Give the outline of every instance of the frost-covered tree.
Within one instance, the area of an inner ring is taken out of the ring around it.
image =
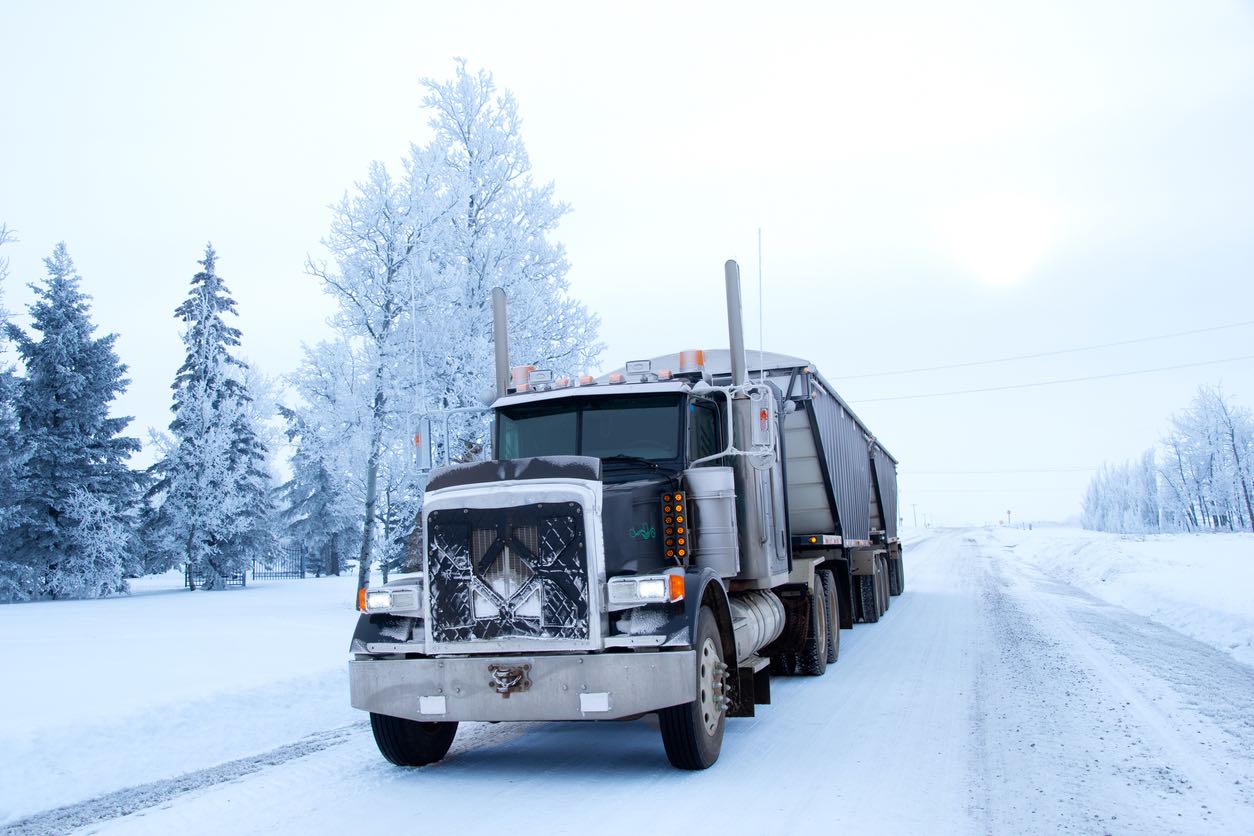
[[[1202,386],[1188,407],[1172,416],[1171,427],[1157,451],[1147,452],[1140,462],[1114,466],[1104,465],[1091,482],[1083,502],[1083,524],[1090,528],[1125,533],[1141,533],[1160,530],[1254,530],[1254,419],[1248,411],[1234,404],[1218,387]]]
[[[1166,453],[1161,475],[1175,501],[1170,514],[1178,526],[1191,530],[1254,530],[1254,508],[1249,500],[1254,492],[1254,481],[1251,477],[1251,459],[1254,454],[1254,423],[1249,412],[1236,406],[1216,387],[1202,386],[1189,407],[1173,416],[1171,429],[1163,444]]]
[[[18,469],[23,453],[18,444],[17,423],[14,407],[17,379],[13,366],[0,360],[0,532],[5,530],[16,512],[18,500]],[[9,340],[6,329],[10,317],[3,303],[4,284],[8,276],[9,263],[7,257],[0,256],[0,357],[7,352]],[[15,235],[6,225],[0,224],[0,247],[15,240]]]
[[[586,370],[599,352],[596,319],[568,295],[564,249],[550,238],[567,207],[555,199],[553,184],[536,185],[521,134],[516,102],[509,93],[498,93],[489,73],[472,73],[459,61],[453,80],[424,82],[434,136],[427,145],[412,147],[401,178],[393,178],[381,163],[373,163],[368,179],[334,209],[332,232],[325,242],[333,257],[331,266],[310,262],[309,271],[336,300],[339,355],[354,357],[352,366],[336,361],[335,369],[357,375],[356,381],[339,380],[332,389],[355,393],[358,407],[337,406],[337,413],[366,417],[350,440],[364,452],[360,493],[363,526],[358,582],[366,584],[380,526],[386,528],[390,564],[401,565],[413,544],[412,531],[423,482],[413,463],[414,416],[432,411],[473,406],[492,381],[490,289],[504,286],[511,299],[511,350],[516,363],[532,363],[568,373]],[[452,428],[455,455],[486,448],[485,422],[466,420]],[[311,376],[325,390],[330,375],[321,373]],[[324,349],[314,363],[331,359]],[[389,511],[380,510],[381,495]]]
[[[372,163],[367,181],[357,184],[355,194],[345,197],[335,208],[330,236],[322,242],[334,256],[334,265],[308,261],[308,272],[322,281],[324,289],[336,300],[338,309],[332,321],[347,346],[356,350],[365,384],[355,389],[368,405],[364,475],[362,540],[359,551],[359,585],[367,585],[373,553],[378,496],[378,482],[386,437],[395,426],[401,403],[396,390],[403,381],[395,372],[406,347],[402,333],[405,317],[413,317],[415,302],[414,288],[433,253],[439,251],[434,239],[441,234],[443,217],[449,210],[440,197],[425,155],[415,154],[402,181],[395,180],[381,163]]]
[[[570,297],[564,248],[551,237],[570,206],[556,199],[554,183],[536,183],[523,139],[516,98],[508,91],[498,92],[490,72],[471,72],[460,60],[450,81],[425,80],[424,105],[434,113],[430,122],[435,137],[425,152],[437,156],[445,194],[456,198],[457,210],[449,215],[451,229],[444,238],[441,258],[444,298],[439,325],[447,340],[431,352],[428,408],[470,407],[493,381],[493,360],[490,293],[493,287],[503,287],[509,297],[511,361],[570,373],[586,371],[602,350],[597,340],[598,319]],[[458,448],[487,441],[483,438],[458,440]]]
[[[155,482],[147,495],[150,503],[145,528],[151,571],[182,564],[204,579],[204,588],[220,588],[229,576],[244,572],[250,559],[264,557],[273,546],[271,482],[266,465],[267,449],[259,434],[247,381],[248,366],[235,354],[242,333],[225,319],[236,314],[236,305],[221,277],[216,272],[216,253],[209,244],[200,263],[203,269],[192,278],[189,295],[174,313],[185,326],[183,340],[187,354],[175,377],[169,437],[155,437],[162,455],[151,471]]]
[[[131,418],[110,416],[111,403],[127,387],[126,368],[114,352],[115,334],[94,338],[89,302],[63,242],[45,259],[48,275],[41,284],[31,286],[37,296],[29,309],[37,339],[11,323],[5,333],[14,342],[25,372],[15,392],[14,409],[24,454],[17,470],[19,487],[14,517],[4,532],[0,555],[0,598],[11,600],[100,596],[125,591],[123,568],[127,563],[125,527],[136,501],[138,478],[127,466],[129,456],[140,449],[139,440],[121,435]]]
[[[1160,502],[1154,451],[1149,450],[1138,460],[1116,465],[1104,464],[1092,480],[1083,501],[1082,523],[1086,528],[1120,533],[1143,534],[1160,530]]]
[[[354,547],[360,544],[360,522],[354,512],[354,506],[326,442],[303,418],[292,409],[280,406],[280,412],[287,424],[286,436],[295,447],[291,462],[292,478],[277,489],[288,538],[302,548],[307,556],[306,567],[317,575],[340,575]]]

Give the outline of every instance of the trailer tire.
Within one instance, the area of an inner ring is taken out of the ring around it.
[[[880,616],[878,601],[877,587],[874,575],[862,575],[855,578],[859,596],[859,601],[862,621],[866,623],[876,623]]]
[[[808,676],[822,676],[827,670],[830,630],[830,608],[824,586],[820,583],[808,597],[810,601],[808,634],[802,652],[798,654],[798,669],[801,674]]]
[[[797,665],[797,654],[790,652],[781,652],[770,657],[770,674],[776,676],[791,676],[796,673]]]
[[[901,595],[905,591],[904,570],[904,563],[903,559],[900,555],[893,559],[892,564],[895,570],[895,595]]]
[[[446,755],[454,739],[458,726],[458,722],[426,722],[410,720],[371,712],[370,716],[372,732],[379,751],[390,762],[398,766],[413,767],[425,766],[440,760]]]
[[[687,770],[704,770],[717,761],[721,750],[727,713],[722,703],[727,670],[720,633],[712,609],[703,605],[699,613],[695,646],[697,653],[697,698],[691,702],[663,709],[658,712],[659,724],[667,757],[674,767]]]
[[[884,556],[880,556],[877,561],[877,585],[880,594],[881,608],[881,614],[886,613],[890,606],[890,578],[888,566],[888,559]]]
[[[827,663],[833,663],[838,660],[840,643],[840,618],[839,597],[836,592],[835,579],[831,570],[824,569],[817,572],[821,584],[828,603],[828,615],[827,624],[828,630],[827,653]]]

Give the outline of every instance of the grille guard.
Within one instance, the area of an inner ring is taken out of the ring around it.
[[[605,580],[603,540],[601,526],[601,482],[562,478],[491,482],[428,491],[424,505],[425,638],[428,654],[524,653],[602,649],[606,615],[602,597]]]

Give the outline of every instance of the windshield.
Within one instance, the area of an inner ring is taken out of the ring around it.
[[[584,455],[603,459],[628,461],[642,459],[654,464],[680,458],[681,396],[667,394],[565,399],[507,408],[498,411],[498,458],[505,459],[552,455]]]

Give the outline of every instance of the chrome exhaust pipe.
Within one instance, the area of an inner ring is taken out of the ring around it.
[[[748,383],[747,364],[745,352],[740,285],[740,272],[736,260],[728,260],[725,264],[725,272],[731,370],[734,385],[743,385]]]
[[[508,326],[506,293],[501,287],[494,287],[492,291],[493,323],[494,327],[495,372],[496,392],[497,397],[504,397],[508,392],[510,377],[508,341]]]

